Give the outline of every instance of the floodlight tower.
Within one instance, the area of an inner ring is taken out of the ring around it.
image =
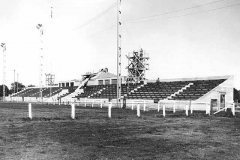
[[[127,80],[128,84],[131,83],[139,83],[145,81],[145,74],[146,70],[149,70],[149,66],[148,61],[149,57],[147,53],[146,53],[141,49],[138,51],[133,51],[133,52],[128,54],[128,56],[126,56],[128,60],[128,66],[126,68],[128,71],[128,75]]]
[[[14,70],[14,95],[15,93],[15,68]]]
[[[43,72],[42,74],[43,70],[43,25],[41,24],[39,24],[36,26],[37,28],[40,32],[40,44],[41,42],[40,47],[40,66],[39,81],[40,89],[39,96],[41,99],[42,100],[43,100],[42,97],[43,99],[42,94],[42,78]]]
[[[18,72],[17,75],[17,89],[16,93],[18,93]]]
[[[122,24],[121,19],[121,0],[117,0],[117,107],[119,107],[120,109],[121,105],[121,82],[122,84],[121,75],[121,22]],[[120,107],[118,106],[120,105]]]
[[[55,75],[50,73],[49,74],[45,74],[46,76],[46,85],[50,87],[50,96],[51,98],[52,86],[54,85]]]
[[[1,47],[3,48],[3,102],[5,99],[5,83],[6,69],[6,57],[5,53],[6,49],[6,44],[5,43],[1,43]]]

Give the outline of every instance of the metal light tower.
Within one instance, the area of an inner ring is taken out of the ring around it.
[[[121,0],[118,0],[117,11],[117,107],[119,107],[120,109],[121,105],[121,22],[122,24],[121,19]],[[120,107],[118,106],[120,105]]]
[[[15,68],[14,70],[14,95],[15,93]]]
[[[129,86],[129,83],[137,83],[144,82],[146,78],[145,79],[146,70],[149,70],[149,66],[148,62],[149,58],[148,54],[141,49],[138,51],[133,51],[133,52],[128,54],[128,56],[126,56],[128,60],[128,66],[126,68],[128,71],[128,75],[127,80]]]
[[[55,75],[50,73],[49,74],[45,74],[46,76],[46,84],[49,88],[50,86],[50,98],[52,94],[52,86],[54,86]]]
[[[17,89],[16,94],[18,91],[18,72],[17,75]]]
[[[5,53],[6,49],[6,44],[5,43],[1,43],[1,47],[3,48],[3,102],[5,99],[5,83],[6,69],[6,57]]]
[[[51,7],[51,18],[53,18],[53,7]]]
[[[37,28],[40,32],[40,44],[41,42],[40,47],[40,66],[39,81],[40,89],[39,96],[41,99],[42,100],[43,100],[42,97],[43,99],[42,94],[42,78],[43,72],[42,74],[43,70],[43,25],[41,24],[39,24],[36,26]]]

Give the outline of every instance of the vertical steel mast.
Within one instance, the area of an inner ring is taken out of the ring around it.
[[[6,57],[5,53],[6,49],[6,44],[5,43],[1,43],[1,47],[3,48],[3,102],[5,99],[5,83],[6,69]]]
[[[15,68],[14,71],[14,95],[15,93],[15,87],[16,89],[15,85],[16,87],[15,80]]]
[[[118,0],[117,5],[117,107],[121,108],[121,0]]]
[[[19,84],[18,79],[18,72],[17,74],[17,86],[16,93],[18,93],[18,82]]]
[[[42,97],[43,99],[42,94],[42,78],[43,72],[42,74],[43,70],[43,25],[41,24],[39,24],[36,26],[39,31],[40,31],[40,44],[41,42],[40,46],[41,44],[40,49],[40,72],[39,77],[40,75],[39,80],[40,90],[39,94],[41,95],[39,95],[41,99],[41,101],[43,100]]]
[[[54,85],[54,81],[54,80],[50,82],[52,82],[50,88],[50,98],[52,95],[52,86]],[[53,17],[53,7],[51,7],[51,20]],[[53,77],[52,72],[52,62],[51,65],[51,74]],[[54,77],[55,79],[55,76]]]

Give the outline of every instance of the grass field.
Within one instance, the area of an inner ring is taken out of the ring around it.
[[[202,112],[196,112],[188,117],[184,116],[184,111],[178,111],[174,116],[172,112],[168,111],[164,119],[160,112],[154,111],[142,112],[140,119],[136,115],[136,110],[132,111],[127,109],[112,109],[112,119],[107,118],[107,108],[76,107],[76,120],[71,120],[70,115],[70,106],[38,105],[33,103],[33,120],[28,120],[27,104],[0,103],[0,159],[46,159],[50,160],[73,159],[165,159],[219,159],[223,160],[230,159],[240,159],[240,119],[238,114],[235,118],[229,113],[221,113],[217,116],[207,116]]]

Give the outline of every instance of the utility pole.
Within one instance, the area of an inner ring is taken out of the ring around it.
[[[53,18],[53,7],[51,7],[51,18]]]
[[[52,90],[53,82],[50,87],[50,98],[52,95]],[[51,7],[51,20],[53,17],[53,7]],[[51,75],[52,77],[52,62],[51,64]],[[51,79],[52,79],[53,78],[51,78]],[[51,80],[51,82],[52,82],[52,81]]]
[[[42,97],[43,99],[42,94],[42,76],[43,72],[42,74],[43,70],[43,25],[41,24],[39,24],[36,26],[37,28],[40,32],[40,44],[41,42],[40,47],[40,66],[39,81],[40,88],[39,91],[39,97],[41,98],[41,102],[43,100]]]
[[[17,89],[16,94],[18,91],[18,72],[17,75]]]
[[[52,95],[52,88],[53,84],[52,77],[53,76],[52,73],[52,62],[51,65],[51,80],[50,93],[50,98]]]
[[[117,107],[121,108],[121,80],[122,82],[121,77],[121,22],[122,24],[121,19],[121,0],[117,0]]]
[[[15,93],[15,68],[14,70],[14,95]]]
[[[1,47],[3,48],[3,102],[5,99],[5,82],[6,70],[5,72],[6,68],[6,57],[5,53],[6,49],[6,44],[5,43],[1,43]]]

